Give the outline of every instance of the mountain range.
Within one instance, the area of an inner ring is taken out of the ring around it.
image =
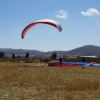
[[[7,48],[0,48],[0,52],[4,52],[5,54],[5,56],[12,56],[12,52],[13,53],[16,55],[25,56],[26,52],[29,52],[31,58],[32,57],[49,57],[53,54],[51,53],[57,53],[57,56],[100,56],[100,46],[90,45],[84,45],[86,46],[79,47],[72,50],[66,51],[52,51],[44,52],[36,50],[21,49],[17,49]]]

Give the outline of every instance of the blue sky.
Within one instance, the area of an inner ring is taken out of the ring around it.
[[[70,50],[86,45],[95,45],[100,46],[100,0],[0,0],[0,48],[5,48],[24,49],[36,50],[45,51],[50,51],[57,50],[66,51]],[[42,19],[51,19],[57,21],[62,27],[62,31],[60,32],[55,28],[49,25],[41,24],[39,24],[33,27],[28,31],[27,32],[24,39],[21,39],[21,33],[24,28],[29,24],[33,22]]]

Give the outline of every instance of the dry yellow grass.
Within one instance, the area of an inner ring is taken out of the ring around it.
[[[79,66],[75,67],[49,67],[44,65],[44,63],[19,63],[7,62],[5,63],[1,62],[0,65],[0,100],[100,100],[100,68],[94,67],[86,67],[85,69],[81,69]]]

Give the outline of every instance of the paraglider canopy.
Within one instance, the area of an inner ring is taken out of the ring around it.
[[[58,32],[62,31],[62,27],[61,26],[57,21],[49,19],[42,19],[44,20],[39,20],[32,23],[31,23],[24,28],[21,34],[21,38],[23,39],[25,35],[25,34],[29,29],[37,24],[42,23],[43,24],[47,24],[55,27],[60,31]]]

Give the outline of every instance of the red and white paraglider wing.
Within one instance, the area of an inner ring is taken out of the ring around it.
[[[55,27],[60,31],[58,32],[62,31],[62,29],[61,25],[57,22],[53,20],[47,19],[43,19],[45,20],[39,20],[34,22],[30,24],[24,28],[21,34],[21,38],[23,39],[25,35],[25,34],[29,29],[37,24],[42,23],[43,24],[47,24]]]

